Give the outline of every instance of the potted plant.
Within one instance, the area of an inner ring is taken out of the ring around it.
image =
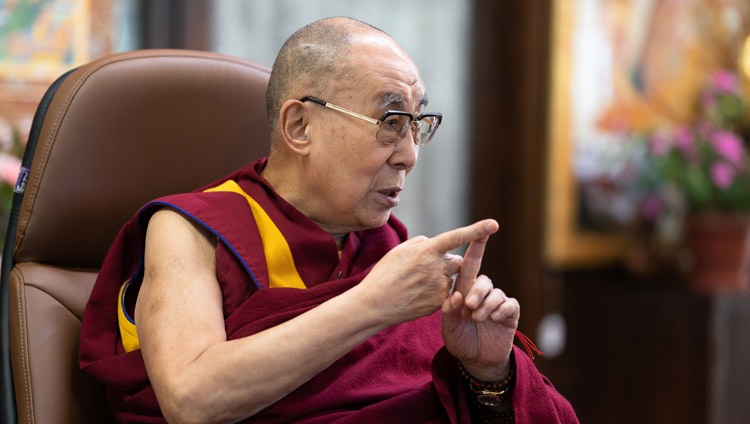
[[[683,223],[684,244],[687,254],[688,278],[698,291],[733,290],[750,291],[750,253],[747,240],[750,223],[750,157],[747,152],[750,141],[750,109],[742,94],[741,84],[736,73],[720,69],[710,77],[701,94],[695,119],[691,123],[667,128],[659,128],[640,138],[643,146],[636,185],[643,216],[654,223],[656,228],[672,225],[676,219]]]

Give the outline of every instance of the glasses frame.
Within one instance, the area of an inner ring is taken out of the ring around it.
[[[405,134],[407,128],[411,128],[413,135],[413,140],[416,145],[424,145],[431,141],[440,125],[442,121],[442,113],[424,113],[420,114],[415,118],[413,114],[404,111],[392,110],[386,110],[379,120],[361,114],[312,96],[306,96],[298,100],[302,102],[309,101],[368,122],[377,125],[380,129],[387,118],[394,115],[407,116],[409,119],[409,124],[404,126],[393,142],[384,142],[379,139],[377,140],[384,144],[393,144],[398,142]],[[437,119],[432,132],[426,134],[426,138],[423,140],[421,134],[418,138],[420,122],[424,117],[431,117]]]

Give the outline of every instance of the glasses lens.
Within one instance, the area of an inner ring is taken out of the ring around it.
[[[391,144],[395,143],[405,136],[408,130],[412,129],[415,143],[419,145],[423,145],[429,142],[433,137],[441,122],[442,115],[438,114],[430,114],[422,115],[421,119],[415,122],[412,115],[405,112],[399,112],[389,111],[381,121],[380,128],[377,134],[378,141],[385,144]]]
[[[382,120],[377,136],[378,141],[385,144],[392,144],[399,140],[406,132],[412,119],[411,115],[405,114],[387,114]]]
[[[437,116],[429,116],[424,116],[418,121],[419,125],[417,135],[417,143],[422,145],[427,143],[432,139],[439,124],[440,120]]]

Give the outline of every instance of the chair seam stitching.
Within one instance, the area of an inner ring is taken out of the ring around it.
[[[55,296],[53,292],[48,291],[47,289],[40,285],[29,282],[30,283],[24,283],[24,287],[35,289],[56,300],[58,305],[62,306],[66,310],[77,319],[81,320],[76,313],[65,303],[61,301]]]
[[[25,291],[21,289],[21,293],[18,299],[18,306],[20,314],[21,345],[22,353],[21,357],[24,374],[25,389],[27,397],[26,402],[26,409],[32,423],[35,423],[35,416],[32,405],[33,405],[33,393],[31,389],[31,372],[29,362],[27,344],[28,338],[26,314]],[[21,284],[21,288],[24,289],[25,284]]]

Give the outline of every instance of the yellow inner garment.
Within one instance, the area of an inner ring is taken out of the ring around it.
[[[207,192],[234,192],[244,197],[250,206],[261,237],[268,270],[269,284],[270,288],[294,288],[305,289],[306,287],[297,270],[288,243],[276,225],[258,203],[251,197],[234,181],[229,180],[218,186],[205,190]],[[124,300],[126,292],[131,280],[127,280],[121,287],[118,299],[118,319],[121,337],[126,353],[139,349],[140,345],[135,324],[128,318],[124,310]]]

